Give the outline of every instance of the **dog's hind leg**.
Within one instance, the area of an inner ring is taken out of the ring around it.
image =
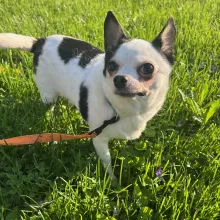
[[[40,94],[42,102],[47,106],[51,107],[56,102],[57,98],[58,97],[56,93],[51,91],[49,92],[48,92],[44,90],[40,90]]]
[[[47,73],[37,72],[35,76],[34,75],[34,79],[39,90],[41,98],[42,101],[45,105],[50,106],[56,102],[58,95],[54,87],[53,83],[49,78]]]
[[[54,113],[53,115],[54,108],[54,105],[57,99],[58,95],[54,88],[52,87],[52,83],[48,80],[42,77],[40,78],[37,74],[35,77],[35,81],[39,90],[41,98],[41,99],[44,104],[50,111],[50,115],[53,121],[54,117]]]
[[[46,107],[50,110],[50,116],[52,120],[53,122],[54,120],[54,107],[56,106],[54,106],[57,99],[57,97],[56,93],[51,92],[47,92],[43,90],[42,91],[41,89],[40,94],[42,101]]]

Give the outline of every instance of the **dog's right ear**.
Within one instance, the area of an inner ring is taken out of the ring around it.
[[[115,48],[122,43],[124,39],[127,39],[126,35],[125,35],[123,30],[121,26],[118,21],[114,15],[111,11],[109,11],[105,19],[104,26],[104,37],[105,51],[113,50]]]

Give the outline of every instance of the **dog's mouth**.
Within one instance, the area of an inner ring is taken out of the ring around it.
[[[116,90],[115,94],[116,92],[116,94],[121,96],[124,97],[128,97],[132,98],[137,96],[142,97],[148,96],[147,92],[143,91],[144,92],[127,92],[123,91],[122,93],[122,91],[118,91]]]

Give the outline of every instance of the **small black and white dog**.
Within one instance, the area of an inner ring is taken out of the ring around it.
[[[176,34],[174,22],[171,18],[156,38],[151,42],[139,39],[129,39],[125,34],[122,28],[113,13],[109,11],[104,22],[104,38],[105,52],[102,51],[86,42],[69,37],[60,35],[53,35],[46,38],[37,39],[32,37],[8,33],[4,33],[0,34],[0,48],[5,49],[11,49],[15,48],[32,52],[34,55],[35,81],[39,89],[42,100],[45,104],[51,104],[56,101],[57,97],[61,96],[66,98],[79,109],[83,117],[88,123],[91,130],[96,128],[103,124],[103,121],[111,119],[116,112],[120,117],[120,120],[113,124],[107,126],[100,135],[93,139],[93,143],[97,153],[107,167],[109,174],[113,177],[111,162],[111,158],[108,147],[108,143],[111,138],[126,139],[130,140],[138,138],[144,130],[147,122],[159,111],[165,100],[169,85],[169,77],[173,63],[173,50]]]

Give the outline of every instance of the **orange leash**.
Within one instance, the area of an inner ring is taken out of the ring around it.
[[[23,145],[39,143],[44,143],[58,141],[66,141],[75,139],[94,138],[99,135],[102,131],[107,125],[112,124],[118,121],[119,120],[119,116],[117,114],[109,120],[104,121],[104,123],[99,127],[87,133],[79,135],[71,135],[59,133],[51,133],[37,134],[29,135],[14,137],[6,139],[0,140],[0,145],[5,146],[12,146]]]
[[[15,137],[7,139],[0,140],[0,145],[7,146],[28,145],[26,144],[29,144],[42,143],[58,141],[64,141],[76,139],[91,138],[95,138],[97,135],[94,133],[91,134],[87,133],[80,135],[71,135],[59,133],[45,133],[43,134],[37,134],[22,136]]]

